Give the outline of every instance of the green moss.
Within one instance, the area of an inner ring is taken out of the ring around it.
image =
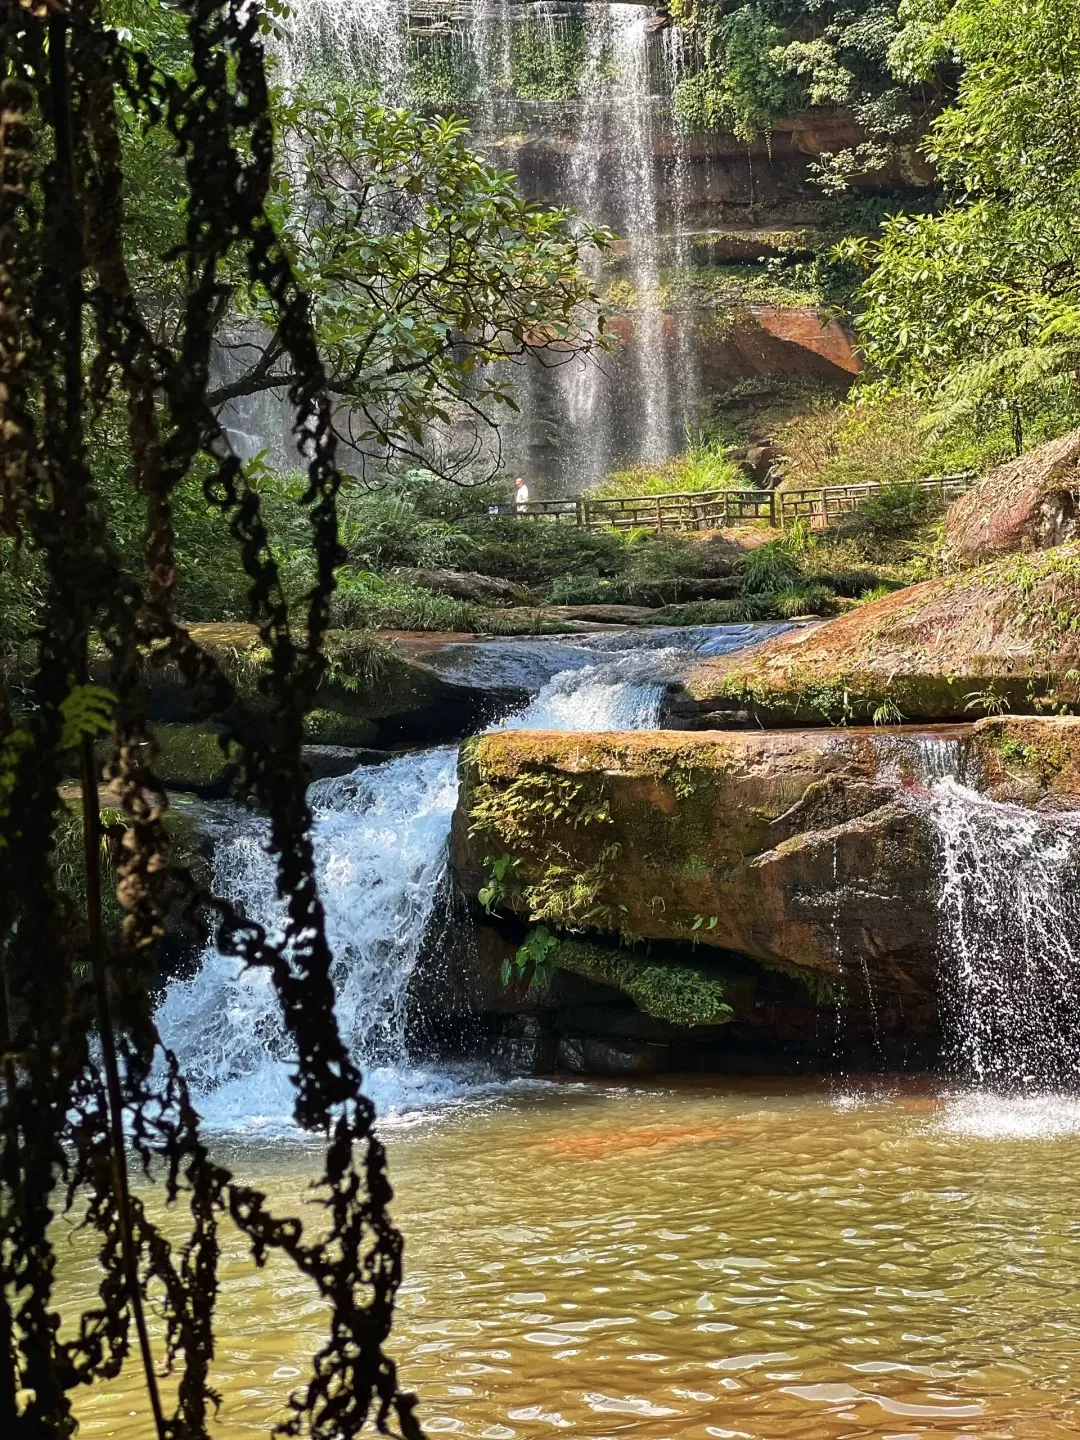
[[[226,788],[236,771],[236,761],[222,748],[220,732],[192,725],[176,724],[152,727],[158,753],[154,765],[157,775],[167,787],[197,790]]]
[[[225,792],[238,771],[236,752],[228,753],[222,748],[221,740],[223,732],[216,728],[184,723],[169,724],[161,723],[151,727],[156,753],[150,763],[154,773],[166,788],[202,792]],[[104,742],[98,746],[99,758],[104,762],[110,751],[109,745]]]
[[[735,1015],[729,1000],[729,985],[722,980],[708,976],[701,969],[680,964],[655,962],[641,955],[576,941],[561,940],[550,954],[556,967],[620,990],[644,1013],[680,1026],[727,1024]]]
[[[80,914],[85,912],[86,899],[83,823],[80,800],[68,800],[61,808],[53,854],[53,871],[58,889],[70,897]],[[198,885],[210,884],[209,843],[205,836],[200,836],[192,817],[184,812],[184,798],[180,797],[163,815],[164,827],[171,843],[170,862],[191,869]],[[123,812],[104,808],[100,813],[103,832],[101,847],[102,915],[105,933],[115,942],[119,941],[125,913],[116,896],[115,850],[117,842],[128,822]]]
[[[363,747],[377,743],[379,732],[377,724],[368,719],[325,709],[311,711],[307,717],[305,723],[306,736],[310,743],[319,744]]]

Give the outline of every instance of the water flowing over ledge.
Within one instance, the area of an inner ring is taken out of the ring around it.
[[[409,984],[430,931],[445,923],[447,842],[458,790],[456,746],[420,751],[312,787],[316,860],[333,953],[339,1016],[347,1042],[364,1070],[366,1087],[381,1113],[390,1116],[456,1101],[496,1084],[494,1075],[480,1066],[434,1066],[415,1062],[406,1040],[406,1003]],[[209,949],[194,976],[172,980],[156,1015],[164,1044],[175,1051],[193,1085],[197,1105],[211,1129],[272,1131],[292,1128],[289,1050],[268,976]],[[611,647],[601,660],[579,650],[577,668],[560,671],[543,683],[534,701],[502,726],[577,731],[631,731],[654,727],[666,677],[686,653],[671,645],[657,650],[655,636],[602,637]],[[258,817],[236,810],[229,835],[215,848],[214,885],[272,932],[280,932],[284,910],[275,893],[274,868],[264,849],[265,827]],[[749,633],[766,639],[776,626],[734,626],[685,632],[680,643],[694,653],[745,644]]]

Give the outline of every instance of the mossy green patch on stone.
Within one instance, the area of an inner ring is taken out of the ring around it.
[[[682,964],[655,961],[644,955],[574,940],[560,940],[549,956],[556,968],[570,971],[587,979],[619,989],[644,1013],[679,1026],[716,1025],[726,1023],[734,1018],[728,982],[707,975],[702,969]]]
[[[315,744],[367,747],[375,743],[379,736],[379,728],[372,720],[327,709],[318,709],[309,713],[305,722],[305,733],[309,742]]]
[[[161,724],[153,727],[152,732],[157,751],[154,767],[159,778],[168,788],[199,790],[226,789],[237,768],[237,760],[223,745],[220,731],[184,724]]]

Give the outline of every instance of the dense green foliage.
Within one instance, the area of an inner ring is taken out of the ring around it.
[[[939,215],[898,215],[887,223],[880,243],[850,243],[846,249],[870,267],[863,289],[859,332],[875,374],[930,398],[939,429],[973,419],[980,427],[1007,427],[1017,454],[1028,444],[1076,423],[1080,410],[1075,374],[1080,334],[1080,234],[1076,222],[1080,191],[1080,10],[1068,0],[906,0],[903,29],[893,46],[893,63],[900,74],[917,80],[958,65],[960,77],[956,100],[935,120],[925,147],[950,203]]]
[[[913,100],[921,93],[920,76],[912,84],[893,75],[887,61],[898,31],[896,0],[822,0],[818,3],[795,3],[791,0],[738,0],[734,4],[711,0],[682,0],[677,10],[689,38],[692,64],[676,93],[677,112],[689,127],[729,129],[748,140],[767,131],[776,117],[793,115],[813,105],[848,110],[869,138],[861,154],[846,157],[849,169],[871,169],[890,153],[883,145],[912,137],[914,129]],[[834,169],[844,169],[844,158],[836,156]]]

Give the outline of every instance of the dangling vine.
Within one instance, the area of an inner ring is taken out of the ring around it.
[[[39,560],[46,590],[29,705],[0,693],[0,1434],[26,1440],[74,1434],[73,1388],[118,1375],[130,1352],[142,1361],[158,1440],[191,1440],[210,1435],[219,1224],[226,1217],[246,1235],[256,1265],[278,1252],[311,1281],[329,1309],[329,1333],[275,1433],[345,1440],[372,1418],[382,1432],[422,1435],[385,1348],[401,1271],[401,1239],[387,1215],[391,1190],[371,1108],[335,1021],[330,953],[315,878],[301,749],[303,722],[324,672],[324,643],[338,550],[333,418],[306,301],[266,212],[274,142],[258,6],[243,0],[190,0],[184,7],[188,64],[178,77],[107,25],[98,0],[2,0],[0,112],[0,537]],[[220,950],[269,971],[295,1051],[295,1119],[328,1137],[319,1190],[328,1225],[312,1240],[208,1155],[182,1074],[155,1034],[148,982],[165,915],[177,907],[211,912]],[[182,673],[194,718],[217,718],[240,750],[246,788],[265,807],[287,921],[278,940],[204,888],[171,853],[148,721],[148,676],[167,665]],[[213,336],[237,270],[272,303],[290,375],[295,438],[308,470],[304,496],[316,575],[300,625],[289,616],[256,493],[207,399]],[[193,475],[239,548],[250,583],[250,611],[269,657],[261,685],[265,713],[246,707],[212,656],[174,619],[173,495]],[[121,105],[147,127],[164,127],[185,170],[187,199],[180,323],[166,341],[145,311],[126,257]],[[95,483],[86,437],[107,410],[123,413],[131,486],[145,515],[141,566],[126,564]],[[99,1302],[75,1317],[73,1338],[61,1339],[53,1311],[53,1214],[76,1206],[98,1234]],[[106,776],[119,791],[126,820],[116,865],[125,920],[117,943],[102,928],[98,744],[108,732]],[[62,778],[74,759],[81,779],[86,907],[75,907],[53,873]],[[173,1246],[127,1181],[128,1154],[190,1220],[187,1242]],[[148,1287],[165,1296],[164,1340],[150,1333],[145,1312]],[[162,1372],[176,1375],[173,1409],[156,1382]],[[91,665],[91,646],[103,649],[104,673]]]

